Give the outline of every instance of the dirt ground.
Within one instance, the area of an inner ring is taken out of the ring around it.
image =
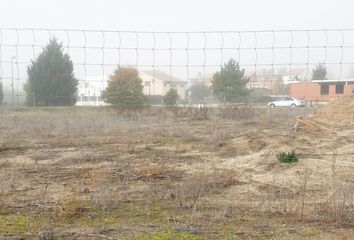
[[[296,116],[308,116],[314,109],[243,109],[239,108],[219,109],[146,109],[135,113],[119,111],[111,108],[45,108],[35,109],[0,110],[0,239],[351,239],[354,234],[354,122],[338,123],[321,122],[322,128],[316,129],[300,124],[295,128]],[[293,151],[298,154],[299,163],[282,163],[277,160],[278,153]],[[332,129],[331,133],[322,129]]]

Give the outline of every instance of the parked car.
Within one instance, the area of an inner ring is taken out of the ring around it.
[[[280,97],[268,103],[268,106],[271,107],[304,107],[305,105],[305,101],[290,97]]]

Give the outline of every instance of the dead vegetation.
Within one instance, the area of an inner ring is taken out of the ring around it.
[[[132,115],[107,108],[74,108],[3,111],[0,116],[0,239],[147,239],[151,238],[162,239],[346,239],[354,233],[354,173],[354,131],[352,126],[346,122],[339,125],[316,117],[308,118],[309,109],[245,109],[238,107],[226,107],[225,109],[187,108],[164,109],[160,108],[139,109]],[[296,150],[300,161],[291,165],[278,162],[277,153]],[[297,131],[293,130],[297,119]]]
[[[327,105],[318,110],[314,115],[314,118],[319,120],[320,121],[348,124],[354,124],[354,97],[352,96],[348,96],[339,98],[333,100]]]

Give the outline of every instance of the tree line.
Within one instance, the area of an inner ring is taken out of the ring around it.
[[[71,106],[76,104],[78,97],[78,80],[74,75],[74,68],[73,63],[69,55],[64,53],[63,45],[56,38],[52,38],[36,59],[33,59],[27,69],[28,80],[24,86],[26,97],[27,106]],[[249,79],[245,75],[245,70],[240,68],[239,63],[232,58],[222,66],[220,70],[212,75],[211,88],[203,83],[197,83],[190,87],[188,91],[191,103],[202,103],[204,99],[213,95],[223,104],[245,102],[249,98],[251,91],[247,86]],[[146,102],[146,98],[143,93],[143,82],[136,69],[128,67],[118,67],[109,77],[108,87],[102,92],[102,97],[105,102],[114,105],[122,107],[136,107],[143,106]],[[177,104],[179,97],[177,90],[172,87],[163,98],[164,105],[172,106]],[[322,64],[318,64],[313,71],[313,79],[326,79],[326,67]],[[0,81],[0,106],[3,101],[3,88]]]

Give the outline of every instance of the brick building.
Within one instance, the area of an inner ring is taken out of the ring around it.
[[[349,80],[316,80],[305,82],[291,83],[289,89],[290,96],[308,101],[317,101],[321,102],[324,101],[328,101],[331,99],[341,96],[348,96],[353,94],[354,86],[354,78]]]

